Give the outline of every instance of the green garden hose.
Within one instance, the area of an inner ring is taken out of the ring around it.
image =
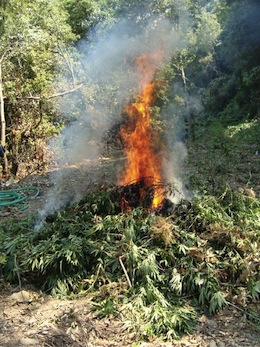
[[[40,191],[41,190],[37,187],[20,187],[22,188],[18,188],[10,190],[4,190],[0,191],[0,209],[1,207],[14,206],[21,206],[26,200],[35,198],[39,195]]]

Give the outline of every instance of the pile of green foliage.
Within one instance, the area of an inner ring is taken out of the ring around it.
[[[203,311],[213,314],[229,303],[244,305],[245,312],[248,303],[260,298],[260,232],[260,200],[240,193],[235,193],[227,186],[219,197],[207,196],[196,198],[191,202],[183,201],[176,206],[171,216],[164,217],[137,207],[131,212],[120,212],[118,203],[112,199],[114,189],[108,188],[89,194],[86,198],[64,211],[48,217],[40,230],[35,230],[35,218],[28,218],[21,221],[13,221],[0,226],[0,276],[6,281],[33,284],[54,295],[61,297],[91,295],[93,307],[99,317],[114,315],[122,320],[129,329],[136,329],[144,339],[159,336],[168,339],[177,338],[181,333],[190,332],[196,323],[196,316]]]

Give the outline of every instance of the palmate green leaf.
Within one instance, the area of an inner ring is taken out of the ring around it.
[[[187,254],[188,247],[184,244],[178,244],[177,247],[179,253],[185,255]]]
[[[145,290],[146,302],[150,304],[155,303],[161,304],[160,305],[160,306],[165,308],[170,306],[170,304],[165,296],[161,290],[156,286],[155,286],[153,281],[148,275],[146,278],[147,282],[147,286],[145,286]]]
[[[146,289],[142,286],[141,286],[137,295],[133,296],[132,295],[132,299],[127,306],[126,304],[125,307],[132,310],[134,308],[138,311],[143,309],[144,306],[145,308],[146,296]]]
[[[169,282],[171,290],[178,295],[180,295],[182,291],[182,278],[180,273],[178,273],[177,269],[173,269],[172,273],[172,277]]]
[[[139,320],[142,328],[141,330],[139,326],[139,334],[143,337],[147,338],[151,338],[155,336],[160,336],[165,339],[170,340],[174,339],[179,337],[180,332],[190,333],[194,327],[195,319],[196,315],[194,310],[190,307],[186,307],[175,305],[162,306],[159,301],[154,301],[153,303],[143,307],[137,308],[134,304],[131,308],[132,312],[135,317],[138,315],[140,317]]]
[[[251,279],[248,282],[248,287],[249,291],[252,296],[253,300],[258,300],[260,297],[260,280],[256,281],[255,281]]]
[[[148,276],[153,279],[159,279],[159,271],[158,264],[156,258],[156,253],[153,251],[149,251],[151,252],[144,252],[147,254],[143,254],[144,258],[141,262],[137,272],[138,275],[144,277],[142,278],[146,278],[146,276]]]
[[[101,318],[102,318],[113,315],[116,313],[118,308],[116,304],[112,298],[106,298],[106,299],[100,302],[93,307],[97,313],[97,316]]]
[[[22,235],[19,235],[15,238],[14,239],[10,238],[6,238],[8,239],[5,241],[3,246],[6,254],[8,254],[13,255],[13,254],[21,249],[25,248],[25,247],[29,242],[29,238],[24,235],[20,234]]]
[[[104,228],[104,223],[102,222],[100,222],[96,224],[95,225],[93,229],[96,231],[102,231]]]
[[[205,282],[205,278],[201,277],[201,275],[202,274],[198,273],[194,276],[194,284],[199,287],[201,287]]]
[[[127,226],[126,226],[124,235],[126,239],[128,242],[131,241],[135,241],[136,237],[135,226],[135,221],[130,219],[127,224]]]
[[[209,312],[212,314],[219,310],[224,306],[228,303],[227,302],[224,295],[221,291],[219,291],[215,293],[211,296],[209,307]]]
[[[132,242],[131,241],[129,248],[129,250],[127,254],[127,258],[130,266],[135,266],[138,262],[140,258],[141,260],[141,254],[140,249],[137,245]]]
[[[203,307],[205,307],[207,300],[206,301],[207,296],[207,292],[206,288],[202,287],[199,292],[199,296],[198,301],[199,299],[199,304]]]

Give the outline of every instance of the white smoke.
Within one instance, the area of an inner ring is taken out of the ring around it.
[[[175,83],[172,87],[173,96],[173,101],[167,108],[162,110],[162,116],[165,117],[167,125],[166,133],[167,145],[167,159],[164,164],[165,172],[165,177],[168,182],[172,182],[175,188],[175,192],[174,196],[169,196],[169,198],[175,204],[184,199],[190,200],[192,198],[192,194],[188,187],[188,177],[186,169],[186,161],[188,153],[186,145],[189,133],[188,124],[194,122],[197,116],[201,113],[203,109],[199,95],[190,95],[184,91],[183,85]]]
[[[84,41],[80,42],[78,49],[81,54],[80,68],[76,75],[82,74],[82,79],[86,85],[77,97],[79,104],[84,99],[84,105],[79,115],[70,124],[50,145],[50,151],[59,155],[55,159],[59,166],[80,165],[91,160],[98,160],[100,156],[100,144],[105,133],[120,117],[123,107],[133,96],[138,87],[138,79],[136,75],[135,58],[145,53],[153,52],[161,48],[164,50],[164,57],[156,63],[158,68],[168,62],[178,49],[183,48],[187,44],[179,30],[166,19],[151,17],[146,26],[138,31],[132,25],[121,22],[117,24],[105,34],[100,37],[93,37],[91,47]],[[40,214],[40,220],[67,204],[80,199],[87,192],[83,187],[84,183],[88,185],[98,180],[98,173],[81,184],[74,178],[75,171],[67,166],[66,170],[57,170],[53,175],[53,188],[49,193],[46,200],[46,204]],[[180,162],[186,156],[185,147],[171,134],[170,144],[173,144],[169,156],[170,165],[167,165],[167,178],[177,181],[180,189],[184,193],[184,189],[180,187],[181,183],[181,175],[176,168],[180,167]],[[73,117],[70,113],[70,101],[76,103],[73,94],[68,94],[61,102],[60,108],[68,118]],[[187,24],[189,19],[187,13],[183,12],[180,16],[179,21],[183,20]],[[154,79],[152,74],[147,82]],[[115,177],[111,177],[111,181],[115,182]],[[174,175],[169,174],[173,171]],[[174,131],[177,132],[177,126]]]

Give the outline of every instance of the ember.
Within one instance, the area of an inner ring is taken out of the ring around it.
[[[151,128],[151,107],[154,100],[154,95],[155,83],[150,82],[151,78],[154,74],[156,68],[162,57],[162,52],[147,54],[140,57],[136,60],[138,75],[140,79],[139,83],[140,93],[137,101],[130,104],[125,109],[128,116],[126,124],[121,127],[121,137],[124,145],[127,161],[125,170],[118,183],[122,188],[123,194],[121,202],[123,209],[131,209],[137,206],[141,206],[148,209],[155,209],[160,207],[164,199],[164,191],[160,185],[163,180],[162,173],[162,160],[158,150],[154,144],[158,142],[158,134]]]
[[[121,207],[123,211],[128,211],[141,206],[142,207],[149,210],[152,210],[156,213],[162,215],[170,215],[174,209],[174,205],[170,199],[163,197],[166,196],[174,196],[173,188],[171,185],[161,182],[157,182],[157,184],[147,185],[145,180],[138,180],[140,181],[133,182],[127,185],[117,187],[114,191],[114,198],[118,198],[121,202]],[[162,196],[162,200],[160,205],[153,208],[151,208],[153,202],[155,198],[155,194],[159,191]]]

